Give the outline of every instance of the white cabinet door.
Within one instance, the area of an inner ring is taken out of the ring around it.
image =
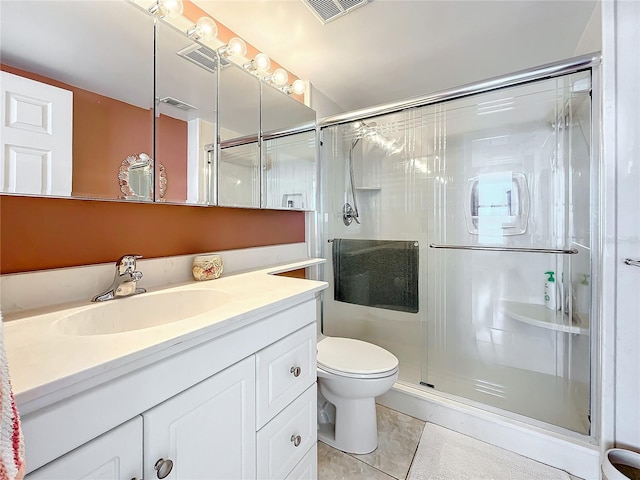
[[[27,475],[26,480],[129,480],[142,479],[142,418],[139,416],[110,431]]]
[[[182,480],[255,479],[255,359],[251,356],[185,391],[143,414],[145,443],[144,450],[145,464],[143,477],[147,480],[158,478]],[[153,468],[160,459],[170,460],[173,464],[169,474],[163,477],[169,470],[168,462],[161,468],[162,472]]]
[[[0,191],[10,193],[38,194],[62,196],[70,196],[72,189],[72,141],[73,95],[71,91],[66,90],[5,72],[0,72],[1,95],[0,102],[0,148]]]

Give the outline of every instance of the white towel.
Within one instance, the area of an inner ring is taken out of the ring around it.
[[[11,388],[7,359],[4,345],[3,326],[2,317],[0,312],[0,480],[19,480],[23,478],[25,470],[24,455],[24,445],[19,416]]]

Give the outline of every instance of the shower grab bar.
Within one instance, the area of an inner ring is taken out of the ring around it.
[[[640,260],[635,260],[630,258],[626,258],[623,262],[627,265],[633,266],[640,267]]]
[[[467,245],[441,244],[430,244],[429,248],[442,249],[473,250],[482,251],[499,251],[508,252],[531,253],[541,253],[558,254],[569,255],[578,254],[578,250],[574,248],[568,250],[564,249],[531,248],[525,247],[507,247],[489,246]]]

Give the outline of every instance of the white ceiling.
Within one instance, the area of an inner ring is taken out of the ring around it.
[[[336,104],[334,114],[435,92],[573,56],[596,4],[596,0],[557,1],[553,0],[441,0],[376,0],[342,17],[323,25],[300,0],[193,0],[196,4],[247,41],[298,76],[311,82],[314,88]]]

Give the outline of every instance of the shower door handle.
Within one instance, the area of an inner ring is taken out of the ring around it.
[[[560,254],[568,255],[579,254],[578,250],[574,248],[570,249],[556,249],[525,247],[509,247],[493,246],[471,245],[438,244],[430,244],[429,247],[436,249],[451,249],[462,250],[485,251],[498,251],[507,252],[530,253],[537,253]]]
[[[633,266],[640,267],[640,260],[635,260],[630,258],[626,258],[623,262],[627,265]]]

